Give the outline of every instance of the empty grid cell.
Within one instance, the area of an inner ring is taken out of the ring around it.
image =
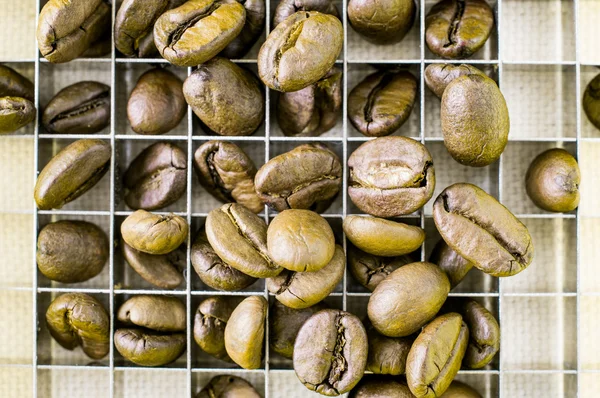
[[[16,398],[29,397],[33,396],[33,371],[32,367],[0,367],[0,396],[7,398]]]
[[[579,216],[587,216],[600,217],[600,201],[596,198],[600,198],[600,184],[596,183],[600,180],[600,169],[596,163],[600,157],[600,142],[591,142],[581,141],[579,144],[579,157],[578,161],[582,177],[582,183],[580,187],[580,191],[581,199],[579,209]]]
[[[33,216],[25,214],[4,214],[0,213],[0,223],[3,227],[3,233],[0,242],[0,271],[0,287],[23,287],[31,288],[33,281],[31,269],[28,265],[31,264],[32,256],[32,248],[31,243],[33,232]]]
[[[10,156],[4,156],[0,157],[0,169],[2,170],[3,176],[0,182],[0,211],[11,212],[32,212],[31,200],[25,200],[33,197],[33,190],[32,177],[34,173],[34,165],[33,160],[35,156],[34,141],[31,137],[20,137],[0,140],[0,150],[3,153],[10,153]]]
[[[595,398],[600,388],[600,376],[597,372],[591,373],[587,373],[584,371],[578,375],[579,380],[579,384],[580,388],[578,392],[580,398]]]
[[[156,371],[156,369],[138,369],[134,370],[117,370],[115,373],[114,398],[125,398],[135,396],[142,396],[152,398],[177,397],[189,396],[188,391],[188,376],[186,372],[165,370],[161,371]]]
[[[512,397],[529,398],[547,397],[548,398],[564,398],[577,396],[577,376],[570,374],[526,374],[504,374],[502,382],[502,396]]]
[[[580,298],[580,318],[579,323],[581,343],[582,349],[580,353],[580,364],[582,369],[600,371],[600,346],[597,341],[598,339],[598,331],[600,328],[600,320],[598,317],[597,309],[600,308],[600,296],[585,296]]]
[[[3,321],[3,342],[0,346],[0,364],[32,364],[32,358],[33,346],[32,348],[33,334],[32,321],[33,301],[31,292],[27,291],[0,291],[0,317]]]
[[[580,59],[581,63],[594,64],[600,64],[600,54],[598,51],[597,41],[598,33],[598,15],[600,15],[600,3],[596,0],[579,0],[578,38]]]
[[[580,286],[582,293],[600,293],[600,274],[598,271],[598,260],[600,257],[600,247],[597,243],[600,238],[600,218],[590,218],[582,217],[580,220],[580,245],[581,249],[580,258],[580,274],[581,282]]]
[[[83,395],[90,398],[106,398],[110,397],[111,386],[110,383],[110,370],[91,369],[87,369],[41,369],[37,370],[37,396],[42,397],[54,398],[65,397],[78,397]]]

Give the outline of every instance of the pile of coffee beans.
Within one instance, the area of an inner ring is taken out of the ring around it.
[[[127,101],[126,114],[134,134],[163,135],[178,127],[190,107],[209,136],[250,136],[257,131],[265,119],[265,86],[278,92],[274,112],[282,134],[292,137],[318,137],[335,127],[347,93],[347,120],[368,139],[347,155],[347,171],[335,150],[323,143],[302,143],[258,166],[240,145],[220,138],[202,143],[189,160],[202,187],[222,204],[209,212],[196,232],[182,216],[161,211],[179,201],[188,189],[188,154],[173,141],[157,141],[142,150],[124,170],[116,170],[115,192],[130,210],[114,234],[123,259],[142,279],[161,290],[178,289],[193,275],[185,275],[187,257],[200,281],[212,290],[237,293],[202,298],[189,325],[185,302],[173,294],[135,294],[126,296],[114,315],[114,331],[104,302],[86,293],[68,293],[57,296],[46,310],[46,326],[52,337],[67,350],[79,346],[93,360],[108,355],[111,335],[122,360],[141,366],[164,366],[177,360],[186,349],[186,330],[191,326],[194,341],[204,353],[227,365],[256,370],[263,367],[265,348],[291,361],[299,381],[308,389],[332,397],[350,392],[350,397],[481,397],[476,390],[454,379],[459,370],[490,367],[500,348],[501,326],[491,311],[476,300],[448,295],[471,272],[483,272],[494,277],[509,277],[524,271],[534,260],[534,243],[526,226],[491,194],[465,181],[445,187],[435,199],[435,159],[423,143],[394,134],[407,121],[418,99],[418,78],[404,68],[391,65],[367,76],[344,94],[341,68],[335,65],[345,41],[340,11],[330,0],[281,0],[275,10],[273,27],[258,53],[258,74],[231,61],[248,53],[265,29],[265,0],[124,0],[111,30],[111,6],[104,0],[49,0],[41,11],[37,32],[40,53],[51,63],[68,62],[78,57],[105,56],[114,46],[124,57],[161,58],[176,66],[195,67],[184,81],[168,67],[153,67],[140,76]],[[497,162],[507,145],[510,125],[507,103],[495,80],[471,64],[429,64],[424,71],[425,84],[440,101],[441,129],[446,148],[455,161],[468,167],[485,167]],[[82,283],[100,275],[109,259],[110,243],[102,228],[84,220],[54,220],[41,228],[37,241],[37,262],[40,273],[52,281],[65,284]],[[42,168],[33,193],[39,210],[58,209],[84,195],[108,173],[114,149],[104,140],[85,138],[66,145]],[[425,17],[425,41],[430,52],[442,59],[466,59],[484,47],[494,28],[494,12],[486,0],[440,0]],[[111,88],[97,81],[81,81],[59,90],[41,112],[41,125],[48,134],[95,134],[109,127],[111,116]],[[564,149],[554,148],[536,155],[523,182],[531,201],[542,210],[568,213],[578,207],[580,174],[576,159]],[[383,45],[400,42],[418,19],[413,0],[350,0],[347,7],[350,26],[368,42]],[[36,118],[33,84],[11,68],[0,66],[0,133],[14,132]],[[369,291],[366,316],[362,319],[325,301],[344,279],[346,265],[354,280]],[[219,374],[196,397],[261,397],[251,384],[239,377]],[[427,262],[418,256],[427,232],[399,218],[419,212],[432,200],[434,225],[441,236]],[[344,216],[341,235],[322,215],[342,194],[362,213]],[[586,87],[582,107],[592,123],[600,129],[600,74]],[[263,277],[271,299],[244,291]],[[262,215],[266,205],[274,215],[267,223]]]

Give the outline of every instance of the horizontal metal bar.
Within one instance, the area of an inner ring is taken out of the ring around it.
[[[136,289],[121,289],[115,288],[114,291],[115,295],[127,295],[125,294],[133,295],[137,295],[141,294],[146,295],[165,295],[182,296],[186,296],[186,290],[168,290]]]
[[[346,62],[350,65],[363,64],[398,64],[402,65],[407,64],[411,64],[420,65],[421,62],[420,59],[405,59],[407,60],[398,59],[394,60],[380,59],[371,60],[359,59],[354,60],[350,59]]]
[[[1,59],[0,62],[3,63],[9,63],[7,64],[14,63],[35,63],[37,59],[33,58],[16,58],[14,59],[8,58],[6,59]]]
[[[334,137],[299,137],[277,136],[272,136],[272,134],[269,138],[270,141],[274,141],[297,142],[343,142],[344,138],[340,136]]]
[[[117,371],[140,371],[144,372],[147,371],[160,373],[175,372],[187,372],[187,367],[149,367],[122,365],[120,366],[115,364],[114,368],[116,372]],[[186,365],[181,364],[184,366]]]
[[[237,141],[262,141],[264,142],[267,138],[264,136],[219,136],[201,135],[192,136],[192,141],[205,141],[216,140]]]
[[[542,60],[538,61],[534,60],[504,60],[503,63],[505,65],[531,65],[535,66],[539,65],[544,66],[575,66],[577,61],[546,61]]]
[[[105,211],[83,210],[38,210],[38,215],[46,215],[69,216],[110,216],[110,211]]]
[[[192,290],[190,295],[197,296],[208,296],[212,295],[225,296],[255,296],[264,295],[264,291],[253,291],[249,292],[241,291],[210,291]]]
[[[39,134],[39,139],[66,139],[70,140],[89,139],[105,139],[107,140],[111,138],[110,134]]]
[[[173,214],[179,216],[184,217],[188,216],[186,212],[174,212],[156,211],[151,212],[154,214],[166,216],[171,215]],[[132,210],[127,210],[123,211],[116,211],[114,212],[115,216],[128,216],[134,213],[134,211]]]
[[[255,369],[233,368],[204,368],[192,367],[191,371],[194,372],[218,373],[228,373],[232,372],[239,373],[256,373],[260,374],[264,373],[264,368]]]
[[[161,141],[187,141],[189,137],[181,135],[148,135],[126,134],[117,134],[114,139],[121,141],[130,141],[143,140],[154,141],[152,140]]]
[[[502,296],[507,297],[531,297],[535,298],[548,297],[576,297],[578,293],[574,292],[520,292],[515,293],[502,293]]]
[[[571,142],[575,143],[578,139],[574,137],[528,137],[530,138],[524,137],[509,137],[508,142],[511,143],[548,142]],[[428,137],[424,137],[425,142],[443,142],[444,140],[443,136]]]
[[[36,367],[41,370],[73,370],[94,371],[92,370],[101,371],[109,371],[110,369],[109,365],[70,365],[48,364],[38,364]]]
[[[34,288],[30,286],[31,287],[12,286],[0,286],[0,291],[16,291],[31,292]]]
[[[425,58],[424,63],[428,64],[433,63],[457,64],[498,64],[499,61],[494,59],[490,60],[480,59],[470,59],[466,60],[464,59],[460,60],[440,59],[426,59]]]
[[[108,63],[108,64],[112,63],[112,59],[109,57],[107,58],[77,58],[70,61],[68,62],[77,63]],[[48,60],[44,58],[40,58],[40,63],[53,64],[48,61]]]
[[[53,292],[58,293],[80,293],[101,294],[110,294],[110,289],[94,288],[77,288],[55,287],[38,287],[37,290],[38,293],[49,293]]]

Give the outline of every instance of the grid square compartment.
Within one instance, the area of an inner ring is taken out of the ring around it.
[[[85,390],[85,398],[106,398],[110,396],[111,387],[110,380],[110,373],[109,369],[96,369],[92,368],[72,369],[52,369],[37,369],[37,395],[41,397],[80,397]]]
[[[11,68],[26,78],[35,85],[35,64],[32,62],[8,62],[2,64],[10,68]],[[25,126],[12,133],[11,132],[11,136],[24,135],[33,135],[35,127],[36,119]],[[2,52],[0,49],[0,55]],[[14,57],[11,59],[15,59]]]
[[[0,319],[2,319],[3,327],[5,333],[2,344],[0,344],[0,366],[3,364],[33,364],[32,354],[33,350],[32,344],[33,340],[32,310],[34,312],[32,294],[27,291],[14,291],[0,290]]]
[[[0,212],[11,212],[32,213],[31,201],[22,198],[33,198],[34,185],[30,177],[34,174],[34,166],[35,150],[33,137],[25,136],[19,136],[13,138],[0,140],[0,151],[3,153],[10,153],[10,156],[4,156],[0,157],[0,168],[4,174],[0,180]]]
[[[7,232],[0,241],[0,269],[0,289],[5,288],[31,288],[33,281],[31,269],[27,266],[31,261],[31,243],[30,239],[33,235],[33,216],[30,214],[10,214],[0,213],[0,223]]]
[[[600,184],[596,183],[600,180],[600,169],[597,164],[600,154],[600,140],[591,141],[583,140],[579,142],[579,156],[578,161],[582,176],[583,182],[580,187],[580,192],[581,198],[580,205],[578,210],[579,216],[588,217],[600,217],[600,202],[598,199],[600,196]]]
[[[118,369],[115,373],[114,398],[124,398],[141,396],[149,398],[180,397],[188,396],[187,392],[188,388],[188,374],[184,371],[176,371],[171,369],[156,371],[160,368],[143,368],[138,369]]]
[[[33,396],[33,367],[4,367],[0,366],[0,396],[7,398],[16,398],[29,397]]]
[[[600,52],[598,52],[597,42],[598,22],[598,15],[600,15],[600,3],[596,0],[579,0],[578,27],[579,48],[580,56],[580,61],[583,63],[600,65]]]
[[[265,393],[266,382],[264,374],[262,371],[238,371],[234,370],[225,372],[211,370],[209,371],[200,370],[200,371],[193,370],[191,376],[192,380],[192,395],[195,396],[202,388],[208,384],[213,377],[225,374],[240,377],[252,384],[253,386],[261,396],[266,396]]]
[[[580,288],[583,293],[596,293],[600,294],[600,274],[598,271],[598,260],[600,257],[600,245],[597,244],[597,240],[600,235],[600,218],[590,218],[584,217],[580,219],[580,246],[588,248],[580,253],[580,277],[581,281]]]
[[[585,296],[581,298],[581,312],[589,315],[580,319],[580,334],[581,338],[580,345],[586,348],[581,351],[580,363],[582,368],[586,370],[591,370],[600,371],[600,346],[597,341],[598,339],[598,331],[600,328],[600,320],[596,314],[596,316],[592,315],[596,312],[600,305],[600,296]]]
[[[577,376],[572,374],[557,373],[549,374],[509,374],[503,375],[502,386],[503,394],[509,397],[535,398],[540,397],[556,398],[577,396]]]

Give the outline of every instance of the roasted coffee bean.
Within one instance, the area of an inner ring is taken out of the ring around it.
[[[365,142],[354,151],[348,159],[349,175],[349,181],[348,194],[353,203],[361,210],[374,216],[387,218],[411,213],[424,206],[433,194],[435,186],[435,175],[432,158],[426,147],[413,139],[393,136],[379,138]]]
[[[34,102],[34,84],[15,70],[7,66],[0,64],[0,97],[20,97],[29,101]]]
[[[418,262],[403,266],[393,272],[377,286],[370,297],[367,310],[369,319],[378,332],[390,337],[401,337],[408,336],[416,332],[438,313],[446,299],[450,290],[450,284],[448,278],[440,268],[433,264],[425,262]]]
[[[121,226],[121,234],[126,243],[135,249],[150,254],[166,254],[171,252],[178,248],[186,239],[188,234],[188,226],[186,221],[181,217],[172,214],[165,216],[150,213],[144,210],[137,210],[125,219]]]
[[[172,296],[146,295],[137,295],[129,299],[120,306],[117,315],[118,320],[126,324],[138,326],[162,332],[169,332],[184,331],[186,327],[186,308],[184,303],[177,298]]]
[[[153,27],[157,19],[166,11],[183,4],[186,0],[124,0],[121,5],[116,15],[114,28],[115,46],[120,52],[127,56],[131,57],[148,58],[157,55],[158,51],[154,43]]]
[[[212,356],[223,361],[232,362],[225,348],[225,327],[234,309],[239,302],[236,298],[219,296],[205,299],[200,304],[195,314],[193,334],[195,341],[202,350]]]
[[[288,359],[293,359],[293,354],[294,344],[298,333],[303,324],[313,315],[318,312],[329,307],[322,302],[306,308],[300,309],[294,309],[290,308],[279,301],[274,301],[269,312],[269,329],[270,349],[282,356]]]
[[[408,385],[412,393],[418,398],[432,398],[440,396],[447,390],[460,368],[462,360],[466,350],[469,336],[469,330],[458,313],[450,313],[438,317],[424,328],[413,344],[408,355],[406,372]]]
[[[261,395],[255,390],[251,384],[242,378],[231,375],[220,375],[212,378],[208,384],[197,394],[195,398],[214,398],[218,397],[225,398],[261,398]]]
[[[350,0],[348,3],[348,18],[352,28],[371,42],[379,44],[386,44],[395,43],[401,41],[412,27],[414,23],[416,15],[416,8],[414,0]]]
[[[317,271],[311,272],[300,272],[285,270],[277,276],[267,279],[267,288],[273,294],[278,301],[291,308],[300,309],[309,307],[325,299],[335,288],[343,278],[345,266],[345,258],[342,246],[336,245],[334,255],[330,262],[323,268]]]
[[[42,9],[39,16],[36,35],[39,49],[41,53],[49,62],[56,63],[68,62],[83,54],[92,44],[110,30],[111,20],[111,5],[105,0],[49,0]]]
[[[463,367],[474,369],[481,369],[490,363],[499,350],[500,346],[500,328],[498,322],[493,315],[483,306],[473,299],[451,297],[445,304],[442,311],[447,312],[455,312],[461,315],[469,330],[469,343],[464,357],[462,361]]]
[[[225,345],[227,353],[234,362],[245,369],[258,369],[261,365],[263,354],[263,343],[265,331],[265,325],[268,303],[264,297],[260,296],[250,296],[242,301],[235,309],[232,313],[225,327]]]
[[[148,135],[164,134],[177,127],[187,112],[187,105],[182,91],[183,83],[176,75],[166,69],[156,68],[144,73],[139,79],[129,98],[127,106],[127,115],[133,131],[139,134]]]
[[[504,97],[495,82],[486,76],[473,74],[461,76],[453,80],[445,89],[441,103],[441,123],[445,146],[452,157],[458,162],[464,165],[476,167],[486,166],[498,160],[507,143],[510,126],[508,110]]]
[[[115,331],[114,342],[118,352],[126,359],[138,365],[145,366],[162,366],[174,361],[182,354],[185,349],[186,343],[186,336],[184,333],[162,334],[151,330],[141,329],[136,329],[122,328]]]
[[[349,398],[388,398],[392,397],[397,398],[414,398],[407,385],[405,380],[387,376],[373,375],[365,375],[357,385],[350,393]]]
[[[449,83],[460,76],[474,74],[488,77],[482,71],[473,66],[462,64],[458,65],[450,64],[430,64],[425,69],[424,76],[426,85],[437,97],[441,99],[444,92]]]
[[[335,238],[331,227],[327,221],[318,214],[308,210],[290,209],[282,212],[275,216],[268,226],[267,235],[267,245],[270,257],[275,263],[288,270],[300,272],[312,272],[320,270],[330,262],[334,254],[335,248]]]
[[[543,152],[536,157],[530,165],[526,175],[526,190],[529,197],[539,208],[549,211],[556,212],[567,212],[575,210],[578,207],[580,198],[579,187],[581,179],[580,171],[577,161],[570,153],[563,149],[555,148]]]
[[[175,289],[185,281],[182,272],[185,268],[186,252],[180,248],[170,253],[163,255],[154,255],[142,252],[135,249],[122,241],[121,246],[123,257],[135,272],[139,274],[143,279],[157,287],[164,289]]]
[[[231,266],[220,258],[213,249],[208,240],[204,227],[199,233],[191,249],[191,263],[202,282],[214,289],[229,291],[236,291],[244,289],[254,283],[257,279],[245,274]]]
[[[398,256],[410,253],[418,249],[423,243],[425,239],[425,231],[419,227],[375,217],[352,215],[348,215],[343,222],[343,229],[348,239],[358,248],[370,254],[389,257]]]
[[[92,43],[88,49],[80,56],[83,58],[95,58],[104,57],[110,55],[112,51],[113,46],[112,41],[112,34],[109,30],[104,33],[99,39]]]
[[[350,272],[356,281],[366,288],[372,291],[391,273],[400,267],[418,260],[409,255],[405,255],[397,257],[385,257],[377,256],[364,252],[353,245],[349,243],[348,248],[348,267]]]
[[[347,312],[332,309],[318,312],[309,318],[300,329],[295,342],[293,356],[293,364],[296,374],[301,382],[309,389],[328,396],[335,396],[343,394],[349,391],[359,382],[363,375],[366,367],[368,345],[365,328],[357,317]]]
[[[402,71],[403,72],[381,71],[368,76],[351,91],[348,100],[348,116],[353,126],[364,135],[372,137],[379,137],[392,134],[406,122],[414,106],[417,93],[417,80],[410,72]]]
[[[300,11],[291,15],[279,24],[275,28],[268,36],[258,55],[258,69],[260,78],[269,88],[279,91],[287,92],[300,90],[316,82],[325,76],[333,66],[342,49],[343,43],[343,27],[339,19],[334,16],[313,11]]]
[[[42,117],[42,123],[47,131],[54,134],[92,134],[101,131],[110,124],[110,87],[100,82],[84,81],[68,86],[57,93],[50,101],[44,110]]]
[[[283,269],[269,258],[267,247],[267,226],[263,220],[246,208],[238,204],[226,204],[210,212],[207,217],[205,227],[208,240],[216,253],[223,261],[240,271],[255,278],[265,278],[277,276]]]
[[[587,115],[588,119],[596,128],[600,129],[600,74],[590,81],[585,90],[583,98],[583,109]]]
[[[74,283],[86,281],[94,277],[100,273],[108,260],[109,252],[108,238],[102,229],[92,223],[81,221],[62,220],[46,225],[39,233],[37,243],[36,259],[38,268],[43,275],[52,280],[64,283]]]
[[[261,35],[264,29],[266,9],[265,0],[236,0],[244,6],[246,13],[245,22],[241,31],[223,50],[219,55],[226,58],[233,59],[238,59],[244,57],[250,50]]]
[[[446,391],[440,398],[482,398],[482,396],[475,390],[471,387],[459,381],[454,380]]]
[[[201,145],[194,154],[194,165],[200,184],[213,196],[223,202],[236,202],[246,207],[257,214],[264,209],[264,205],[254,189],[254,177],[257,171],[253,161],[240,147],[233,143],[219,140],[220,141],[209,141]]]
[[[72,350],[80,344],[84,353],[91,358],[100,359],[108,354],[110,346],[109,340],[110,336],[110,321],[109,316],[102,303],[93,297],[82,293],[67,293],[59,296],[51,303],[46,312],[46,323],[51,336],[64,348]]]
[[[428,261],[439,266],[447,275],[450,281],[452,288],[456,287],[466,276],[469,271],[473,268],[473,264],[466,260],[450,247],[448,245],[443,239],[440,239],[434,248]]]
[[[531,237],[526,227],[505,207],[494,198],[481,189],[471,184],[463,183],[457,183],[445,189],[438,197],[433,206],[433,216],[435,224],[442,237],[453,250],[480,270],[493,276],[501,277],[515,275],[528,267],[532,260],[534,251]]]
[[[261,124],[264,118],[265,106],[262,89],[255,75],[251,72],[223,58],[217,57],[199,66],[184,82],[183,91],[186,100],[194,112],[211,131],[219,135],[232,136],[241,136],[253,134]]]
[[[299,11],[316,11],[324,14],[328,14],[339,18],[339,13],[337,7],[333,4],[333,0],[281,0],[278,4],[275,10],[275,14],[273,18],[273,28],[278,25],[291,15]]]
[[[0,97],[0,134],[4,134],[11,133],[25,126],[34,120],[36,115],[36,109],[32,102],[24,98],[20,97],[2,96],[4,97]]]
[[[234,0],[190,0],[180,6],[165,12],[157,20],[154,26],[154,39],[156,46],[163,57],[171,63],[180,66],[194,66],[202,64],[214,57],[220,52],[242,31],[246,18],[246,11],[243,5]]]
[[[494,23],[494,17],[492,9],[485,0],[442,0],[433,6],[425,18],[425,40],[430,51],[443,58],[459,59],[468,58],[482,47],[490,36]]]
[[[63,149],[55,155],[39,174],[34,191],[34,197],[38,207],[41,210],[58,209],[81,196],[93,187],[104,175],[110,169],[111,145],[98,139],[83,139],[74,142]]]
[[[336,154],[323,144],[303,144],[288,152],[273,158],[259,169],[255,177],[255,187],[260,198],[271,207],[280,212],[289,209],[310,209],[320,213],[327,209],[341,188],[342,184],[342,165]]]
[[[369,346],[368,351],[368,357],[366,369],[376,374],[400,375],[405,373],[407,356],[416,336],[400,337],[388,337],[379,333],[369,322],[366,326]]]
[[[340,69],[334,66],[321,80],[303,89],[294,92],[280,93],[277,102],[276,115],[279,127],[286,136],[318,136],[330,130],[336,125],[342,105],[342,74]]]
[[[173,204],[185,193],[187,185],[187,157],[185,152],[174,144],[166,142],[158,142],[144,149],[130,164],[124,176],[124,184],[126,188],[125,201],[128,206],[133,209],[156,210]]]

